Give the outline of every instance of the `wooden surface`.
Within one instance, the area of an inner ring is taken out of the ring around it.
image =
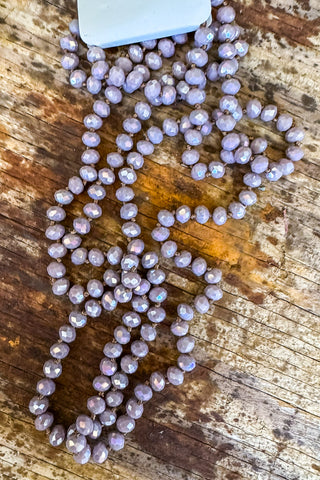
[[[152,399],[123,451],[114,454],[105,466],[77,466],[64,448],[51,449],[44,434],[35,431],[27,406],[60,325],[64,323],[69,307],[68,302],[52,296],[46,270],[45,211],[52,201],[54,191],[64,186],[68,177],[76,173],[80,163],[82,119],[92,106],[88,94],[70,89],[60,65],[59,38],[66,32],[68,23],[75,14],[75,5],[65,0],[1,0],[0,5],[1,42],[0,57],[1,258],[0,353],[1,382],[0,435],[0,478],[4,480],[86,479],[133,480],[227,480],[244,479],[273,480],[315,480],[320,478],[320,358],[319,339],[320,227],[319,173],[320,7],[318,0],[245,0],[233,2],[252,48],[238,71],[243,87],[240,97],[243,103],[252,96],[278,104],[280,110],[291,112],[306,129],[305,159],[298,164],[293,175],[259,192],[259,200],[242,222],[230,221],[224,227],[188,225],[174,230],[173,238],[222,268],[224,297],[211,314],[195,320],[191,330],[197,341],[195,353],[199,365],[181,388],[170,388]],[[178,163],[183,144],[181,139],[170,139],[146,161],[138,182],[138,200],[144,232],[153,228],[159,207],[173,208],[184,202],[192,206],[203,203],[211,209],[219,203],[226,205],[239,190],[240,172],[230,170],[226,178],[218,182],[211,180],[196,184]],[[103,344],[110,338],[117,318],[106,316],[104,320],[91,322],[79,335],[64,369],[53,404],[58,420],[70,424],[78,413],[85,410],[85,397],[91,394],[90,379],[96,374]],[[93,230],[92,245],[122,244],[116,204],[111,198],[108,219],[98,222]],[[188,273],[183,279],[168,261],[168,286],[171,299],[188,299],[201,287]],[[157,362],[164,366],[174,357],[167,324],[138,378],[144,378]],[[102,154],[114,150],[114,140],[125,114],[134,102],[127,100],[103,132]],[[241,124],[241,131],[267,136],[272,142],[271,158],[282,158],[283,141],[268,127],[252,122]],[[212,135],[202,148],[202,154],[208,161],[215,157],[218,136]],[[216,89],[211,87],[208,104],[213,108],[217,103]],[[178,116],[188,108],[182,105],[170,111]],[[166,304],[173,315],[175,301],[171,300]],[[81,197],[71,212],[81,210]],[[164,114],[160,112],[157,121],[159,125]]]

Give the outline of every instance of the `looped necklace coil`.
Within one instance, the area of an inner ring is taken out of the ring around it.
[[[30,402],[29,409],[35,416],[36,430],[47,431],[51,445],[59,447],[65,439],[67,449],[72,453],[76,462],[84,464],[90,460],[101,464],[107,459],[109,452],[123,449],[126,435],[135,428],[135,422],[142,416],[145,403],[168,384],[179,385],[183,383],[185,374],[195,368],[194,350],[195,339],[188,331],[194,317],[208,313],[213,303],[222,299],[221,272],[200,256],[194,258],[189,251],[179,249],[176,242],[169,239],[172,228],[191,222],[195,225],[213,222],[220,227],[230,218],[241,220],[245,215],[246,209],[257,201],[256,189],[265,181],[274,182],[294,171],[294,163],[304,157],[300,144],[304,136],[303,129],[293,125],[292,116],[279,112],[275,105],[262,106],[258,99],[250,99],[244,111],[236,97],[242,86],[236,76],[240,59],[248,52],[248,44],[240,38],[241,30],[235,22],[235,10],[220,0],[212,0],[214,22],[209,26],[201,26],[197,29],[185,55],[185,60],[174,60],[175,53],[189,42],[187,33],[124,47],[112,66],[107,60],[105,50],[91,45],[87,52],[87,59],[91,66],[90,76],[79,65],[79,24],[75,19],[69,25],[70,33],[59,42],[64,52],[61,62],[63,67],[70,72],[70,85],[77,89],[85,87],[94,97],[93,112],[85,116],[83,122],[86,129],[82,136],[84,147],[79,174],[70,178],[67,187],[57,190],[54,195],[56,203],[46,211],[50,222],[45,235],[51,242],[48,251],[51,261],[47,269],[55,296],[67,295],[72,305],[68,321],[60,327],[58,340],[50,348],[50,358],[43,365],[44,377],[37,382],[37,394]],[[193,209],[186,205],[180,205],[173,211],[162,209],[157,214],[158,222],[151,232],[151,238],[161,245],[157,250],[146,250],[139,221],[134,186],[145,157],[158,151],[165,138],[182,134],[186,145],[181,155],[182,165],[189,169],[192,179],[199,181],[207,178],[220,179],[225,175],[227,165],[235,168],[237,164],[247,166],[247,171],[243,176],[244,190],[227,207],[218,205],[211,209],[202,204]],[[83,328],[90,319],[100,317],[104,311],[117,313],[120,308],[125,308],[120,324],[114,329],[113,339],[105,344],[99,370],[93,381],[94,392],[87,400],[88,413],[79,415],[69,428],[54,423],[54,416],[49,410],[49,398],[55,391],[55,380],[62,374],[62,362],[68,355],[78,329]],[[177,269],[190,269],[203,287],[201,292],[189,303],[178,303],[176,317],[170,324],[170,331],[176,339],[177,362],[165,371],[155,370],[144,383],[137,383],[131,396],[126,393],[132,375],[148,355],[150,347],[156,338],[158,329],[169,321],[166,314],[167,289],[163,286],[167,275],[161,267],[161,258],[170,259]],[[105,252],[90,245],[90,232],[95,220],[102,216],[101,202],[110,186],[115,184],[115,200],[120,206],[121,230],[127,245],[125,250],[114,244]],[[123,131],[116,136],[116,149],[106,156],[106,167],[98,149],[101,139],[98,132],[125,94],[141,93],[144,97],[135,103],[134,110],[122,122]],[[237,131],[237,126],[243,115],[266,122],[273,122],[278,132],[282,132],[288,145],[285,156],[277,162],[270,162],[266,152],[268,141],[262,137],[253,138]],[[73,265],[80,268],[88,263],[97,268],[97,275],[85,284],[70,284],[64,260],[69,255]],[[221,152],[208,165],[201,160],[197,147],[214,132],[221,132]],[[161,127],[145,125],[161,107],[189,105],[188,113],[179,118],[166,117]],[[217,108],[210,112],[206,104],[206,87],[208,83],[221,83],[222,95]],[[86,200],[82,214],[71,220],[66,210],[79,194]],[[104,268],[103,278],[99,277],[99,266]],[[162,73],[163,67],[171,69],[170,73]]]

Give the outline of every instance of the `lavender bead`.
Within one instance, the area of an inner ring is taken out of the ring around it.
[[[71,86],[78,89],[82,87],[85,84],[87,76],[85,72],[79,69],[72,71],[69,78],[69,82]]]
[[[43,371],[46,377],[50,379],[58,378],[61,375],[62,371],[62,366],[60,363],[56,363],[54,360],[50,359],[45,362],[43,366]]]
[[[167,85],[165,85],[162,89],[162,93],[161,98],[163,106],[164,105],[171,105],[175,102],[176,98],[176,92],[177,94],[175,87]]]
[[[224,165],[221,162],[215,161],[209,163],[209,170],[211,174],[212,177],[217,179],[223,177],[225,173],[225,169]]]
[[[134,398],[130,398],[126,404],[126,411],[129,416],[134,419],[137,419],[141,417],[143,413],[144,408],[142,404],[139,404]]]
[[[135,118],[131,117],[128,118],[123,121],[123,127],[126,132],[136,134],[134,133],[138,133],[141,129],[141,124],[139,120]]]
[[[236,109],[232,114],[232,117],[237,121],[235,122],[239,122],[242,118],[243,116],[243,112],[241,107],[238,103],[238,105]]]
[[[90,149],[88,149],[84,151],[81,157],[82,162],[87,165],[87,167],[83,167],[86,168],[94,168],[92,167],[88,167],[88,164],[89,165],[98,163],[100,159],[100,154],[96,150]],[[101,102],[105,105],[107,105],[103,103],[104,102]],[[81,172],[83,171],[81,170],[80,170]]]
[[[53,394],[55,391],[55,384],[53,380],[48,378],[43,378],[37,382],[37,387],[36,385],[37,392],[41,395],[45,396],[49,396]]]
[[[189,150],[185,150],[182,155],[182,160],[183,164],[188,165],[193,165],[199,161],[200,155],[198,151],[196,150],[191,149]]]
[[[185,335],[187,334],[189,329],[189,325],[187,321],[176,321],[172,323],[170,329],[173,334],[180,337]]]
[[[53,206],[49,208],[46,213],[48,219],[52,221],[56,221],[59,222],[65,219],[66,215],[66,214],[63,208],[58,206]]]
[[[95,440],[99,438],[102,432],[102,425],[99,420],[93,420],[93,429],[91,433],[89,434],[89,438]]]
[[[240,57],[244,57],[248,52],[249,47],[248,43],[241,39],[234,42],[234,46],[236,50],[236,54]]]
[[[125,73],[129,73],[132,70],[133,66],[133,65],[130,59],[126,57],[120,57],[116,59],[115,64],[116,66],[121,68]]]
[[[204,124],[203,124],[200,131],[203,136],[209,136],[212,131],[212,123],[209,121],[208,121]]]
[[[154,240],[158,242],[163,242],[169,238],[170,232],[167,228],[163,227],[157,227],[152,230],[151,235]]]
[[[105,90],[105,96],[108,101],[113,104],[119,104],[122,100],[122,94],[120,90],[115,86],[108,86]]]
[[[103,358],[100,363],[100,369],[103,374],[107,376],[112,376],[117,370],[117,366],[116,362],[112,359],[105,357],[107,358]]]
[[[150,118],[151,114],[151,109],[149,105],[147,103],[143,102],[137,102],[135,106],[135,113],[137,114],[138,118],[142,120],[146,120]],[[151,88],[151,86],[150,85],[149,90],[153,91],[155,87]],[[159,91],[158,95],[160,93],[160,89]]]
[[[101,140],[99,134],[98,134],[95,132],[86,131],[82,136],[82,141],[84,144],[85,145],[89,147],[95,147],[99,145]]]
[[[152,80],[148,81],[144,89],[144,93],[147,98],[149,99],[153,99],[159,96],[161,91],[161,87],[160,83],[156,80]]]
[[[266,149],[268,144],[266,140],[263,138],[257,137],[259,138],[256,138],[252,141],[250,146],[252,151],[254,154],[258,154],[263,153]]]
[[[197,44],[201,46],[210,44],[214,39],[214,37],[213,33],[211,29],[207,27],[201,27],[196,30],[195,35],[194,37]]]
[[[109,390],[111,386],[111,382],[108,376],[100,375],[96,377],[95,377],[93,381],[93,385],[94,389],[100,392],[105,392]]]
[[[143,267],[147,269],[153,268],[158,262],[158,255],[155,253],[157,252],[146,252],[142,258],[141,262]]]
[[[49,226],[46,230],[45,235],[48,239],[53,240],[58,240],[64,236],[65,230],[64,226],[60,224],[56,224],[56,225]]]
[[[147,272],[147,277],[150,282],[154,285],[158,285],[164,282],[166,277],[165,273],[163,270],[159,269],[155,268],[157,269],[152,269]]]
[[[239,80],[235,79],[228,79],[223,82],[221,88],[223,93],[227,95],[236,95],[239,91],[241,87]]]
[[[183,303],[182,303],[178,305],[177,309],[177,313],[179,317],[183,320],[187,321],[191,321],[194,317],[194,313],[193,309],[190,305]],[[194,267],[198,268],[200,265],[200,269],[202,269],[204,265],[199,264],[199,262],[199,260],[204,260],[199,258],[197,259],[198,263],[197,262],[194,266],[192,263],[194,269]],[[205,263],[205,268],[206,266],[206,261]]]
[[[223,42],[229,41],[231,42],[235,39],[236,35],[236,29],[234,25],[230,24],[226,24],[220,25],[218,28],[218,41],[222,43]]]
[[[113,408],[118,406],[122,403],[123,399],[123,393],[119,391],[111,391],[107,393],[106,397],[106,401],[107,405]]]
[[[234,76],[237,71],[239,67],[238,61],[234,58],[234,59],[223,60],[220,64],[218,68],[218,72],[219,76],[223,78],[229,75]]]
[[[226,222],[227,218],[227,214],[226,210],[222,207],[217,207],[213,212],[213,213],[212,217],[215,224],[221,226],[219,225],[223,225]]]
[[[188,355],[184,354],[183,354],[179,356],[177,363],[179,368],[183,371],[189,372],[193,370],[195,368],[196,364],[194,358]]]
[[[220,153],[220,157],[223,162],[227,164],[231,164],[235,163],[235,160],[233,152],[224,150],[223,149]]]
[[[185,223],[190,219],[191,215],[191,208],[185,205],[181,205],[183,206],[178,207],[176,211],[176,219],[181,223]]]
[[[127,93],[132,93],[140,88],[144,80],[143,75],[142,73],[136,70],[134,70],[128,74],[126,81],[124,85],[124,88]]]
[[[231,23],[235,18],[235,10],[230,6],[226,6],[224,7],[220,7],[217,12],[216,18],[218,22],[223,23]]]
[[[61,59],[61,63],[62,67],[66,70],[74,70],[79,64],[79,57],[74,53],[67,53],[63,55]]]
[[[177,43],[178,44],[185,44],[188,40],[188,35],[185,33],[181,34],[173,35],[172,37],[173,41]]]
[[[29,410],[32,414],[37,415],[39,415],[45,413],[49,405],[49,401],[47,397],[45,397],[41,399],[37,397],[34,397],[30,400],[29,405]]]
[[[149,297],[150,300],[155,303],[161,303],[166,300],[167,296],[167,292],[164,288],[160,287],[155,287],[150,290]]]
[[[90,47],[87,52],[87,58],[89,62],[93,63],[101,60],[105,60],[105,53],[103,49],[99,47],[95,46],[91,47]]]
[[[69,29],[72,34],[76,36],[78,36],[80,35],[79,30],[79,24],[77,19],[73,19],[69,24]]]
[[[115,176],[114,172],[111,169],[105,168],[99,170],[99,179],[102,183],[106,185],[110,185],[114,183],[115,181]]]
[[[91,418],[86,415],[79,415],[76,420],[76,428],[78,432],[82,435],[86,436],[88,435],[92,432],[93,428],[93,422]],[[101,399],[103,402],[104,403],[103,399]]]
[[[240,142],[240,138],[238,134],[234,133],[229,133],[231,134],[228,134],[222,139],[221,144],[223,148],[224,149],[230,151],[235,149],[239,146]]]
[[[195,340],[191,337],[189,336],[185,336],[181,338],[180,337],[177,343],[177,348],[179,352],[184,353],[190,353],[193,349],[195,344]]]
[[[294,162],[297,161],[301,160],[303,158],[304,154],[303,150],[299,147],[294,146],[290,146],[286,151],[286,154],[289,159]]]
[[[82,465],[88,463],[90,459],[91,455],[91,449],[89,445],[87,445],[81,452],[73,455],[73,458],[75,462],[80,464]]]
[[[161,253],[164,258],[172,258],[175,254],[177,250],[177,246],[176,242],[172,241],[166,241],[161,247]]]
[[[108,435],[108,439],[109,445],[112,450],[117,451],[121,450],[124,446],[124,442],[125,442],[124,436],[120,433],[116,432],[113,432]]]
[[[233,95],[225,95],[220,99],[219,106],[221,111],[226,112],[234,113],[235,112],[238,105],[238,101],[237,100]]]
[[[100,316],[102,311],[101,307],[98,302],[97,302],[94,300],[88,300],[85,304],[85,310],[87,315],[93,318],[96,318]]]
[[[101,60],[96,62],[92,65],[91,72],[92,76],[98,80],[103,80],[109,70],[109,66],[107,62],[103,60]]]
[[[267,157],[262,155],[259,155],[255,157],[255,158],[251,163],[251,168],[252,172],[257,173],[255,174],[260,174],[267,170],[269,162],[268,158]]]
[[[189,117],[190,121],[193,125],[200,126],[204,125],[208,120],[209,116],[207,112],[205,110],[201,109],[197,109],[192,111]]]
[[[35,420],[35,426],[36,430],[40,431],[44,431],[48,429],[52,425],[54,418],[52,413],[48,412],[47,412],[37,416]]]
[[[268,170],[265,175],[267,179],[268,180],[273,182],[278,180],[280,179],[282,175],[282,171],[281,166],[277,163],[271,163]]]
[[[260,101],[256,99],[252,99],[254,100],[249,100],[249,101],[246,106],[246,112],[248,117],[252,119],[259,117],[260,113],[261,113],[262,107]]]
[[[150,141],[154,144],[159,144],[162,142],[163,138],[163,134],[161,130],[157,127],[153,126],[154,127],[150,127],[147,132],[147,135]]]
[[[154,52],[150,52],[146,54],[145,58],[145,62],[148,68],[149,68],[152,70],[159,70],[162,66],[162,60],[160,56],[156,53]]]
[[[95,395],[96,396],[89,397],[87,401],[87,407],[90,412],[95,415],[101,414],[105,409],[105,402],[103,398],[101,396]],[[90,432],[86,433],[85,433],[84,429],[85,427],[88,432],[89,427],[88,422],[89,421],[85,420],[85,426],[84,425],[81,432],[80,429],[80,424],[79,422],[79,427],[77,426],[78,432],[87,435],[91,433],[93,428],[93,421],[90,425]],[[79,417],[78,416],[77,423],[78,421],[80,417]],[[85,417],[86,416],[81,416],[81,417]]]
[[[119,134],[116,139],[116,143],[118,147],[119,148],[124,151],[128,151],[132,149],[133,144],[133,140],[132,139],[129,135],[125,134]]]
[[[143,52],[142,48],[138,45],[130,45],[128,49],[128,53],[130,58],[134,63],[138,63],[142,62],[143,58]]]
[[[87,259],[87,250],[84,248],[78,248],[72,252],[71,259],[72,263],[73,263],[76,265],[81,265],[85,263]]]
[[[237,51],[235,47],[232,43],[222,43],[218,48],[218,54],[220,58],[225,59],[230,59],[234,58],[237,53]]]
[[[133,355],[139,358],[141,358],[145,357],[148,353],[149,349],[147,344],[143,341],[139,340],[135,340],[131,345],[131,351]]]
[[[166,315],[166,313],[164,309],[160,307],[151,307],[148,311],[147,315],[149,320],[154,323],[160,323],[165,319]]]
[[[142,64],[141,64],[134,66],[134,71],[136,71],[142,74],[143,80],[143,82],[147,82],[150,78],[150,72],[148,67]]]
[[[61,263],[57,262],[52,262],[48,265],[47,270],[48,274],[53,278],[57,278],[55,279],[61,278],[65,275],[66,271],[66,270],[65,266]]]
[[[69,321],[72,326],[76,328],[81,328],[85,326],[87,322],[87,317],[81,313],[79,312],[72,311],[69,316]]]
[[[107,460],[108,456],[108,450],[104,442],[98,442],[93,448],[91,457],[94,463],[101,464],[105,462]]]
[[[178,134],[179,128],[178,124],[175,120],[170,118],[166,118],[163,122],[163,126],[162,126],[164,133],[170,137],[176,136]]]
[[[188,51],[186,55],[186,58],[189,64],[194,64],[198,67],[203,67],[207,64],[208,60],[208,54],[203,49],[199,48],[195,48],[193,49]]]
[[[74,341],[76,337],[76,332],[75,328],[71,325],[65,324],[59,328],[59,336],[62,341],[68,343],[70,343]]]
[[[152,390],[148,385],[142,384],[138,384],[134,389],[134,393],[138,401],[146,402],[150,400],[152,398],[153,394]]]
[[[239,199],[242,204],[246,206],[250,206],[257,202],[257,196],[253,191],[247,190],[242,190],[239,195]]]
[[[102,120],[99,115],[93,114],[88,114],[90,115],[86,115],[84,119],[84,124],[86,128],[91,129],[97,130],[97,129],[101,128],[102,124],[103,124]]]
[[[119,264],[123,255],[122,249],[120,247],[116,246],[114,246],[109,249],[106,256],[107,256],[107,259],[110,264],[111,265],[115,265]]]
[[[229,208],[228,209],[233,219],[241,219],[244,217],[245,213],[245,208],[242,203],[236,202],[232,202],[229,206]]]
[[[192,128],[192,122],[191,124],[189,116],[183,116],[180,121],[179,128],[180,132],[184,134],[188,129]]]
[[[290,128],[286,133],[285,137],[286,141],[292,143],[297,142],[301,142],[304,138],[305,134],[303,129],[300,127],[293,127],[295,128]]]
[[[66,254],[67,250],[65,246],[59,243],[54,243],[49,246],[48,251],[49,255],[53,258],[57,259],[62,257]]]
[[[100,267],[104,262],[104,256],[102,252],[98,249],[96,248],[94,248],[90,250],[88,254],[88,259],[91,264],[95,266]]]
[[[108,79],[108,85],[111,86],[120,87],[124,84],[125,80],[125,74],[121,67],[115,66],[114,66],[110,69]]]
[[[247,173],[249,174],[245,174],[243,178],[244,184],[250,187],[255,188],[259,187],[261,184],[261,178],[259,174],[251,173]]]
[[[210,284],[215,284],[220,282],[222,277],[222,273],[221,270],[215,268],[207,271],[204,277],[205,281]]]
[[[74,198],[72,193],[67,190],[62,189],[55,191],[54,197],[57,202],[63,205],[67,205],[71,203]]]
[[[70,284],[69,280],[66,278],[60,278],[53,283],[52,288],[52,292],[56,295],[60,296],[65,294],[68,291]]]
[[[249,147],[245,147],[243,146],[239,148],[238,148],[234,154],[234,160],[239,164],[245,164],[249,162],[252,156],[252,151]]]
[[[260,116],[261,120],[267,122],[271,121],[276,117],[277,113],[277,107],[274,105],[267,105],[262,111]]]
[[[148,141],[141,140],[137,142],[137,150],[138,150],[140,154],[147,156],[147,155],[151,155],[154,151],[154,147],[152,143]]]
[[[214,82],[218,80],[219,76],[219,64],[216,62],[214,62],[209,64],[206,70],[206,75],[209,80]]]
[[[195,129],[190,129],[185,132],[184,137],[186,143],[192,146],[197,146],[201,144],[202,142],[202,137],[201,132]]]
[[[176,89],[176,90],[179,96],[182,100],[185,100],[187,95],[190,90],[190,88],[188,84],[183,80],[182,80],[177,84]]]
[[[290,174],[293,173],[294,169],[294,165],[293,162],[285,158],[284,158],[279,161],[280,168],[281,166],[282,175],[286,175],[285,176]]]
[[[205,294],[209,299],[213,301],[217,301],[221,299],[223,295],[223,293],[221,289],[216,285],[208,285],[205,289]]]
[[[130,152],[127,157],[127,164],[132,166],[135,169],[139,169],[143,167],[144,161],[143,157],[140,153],[136,152]]]
[[[92,76],[88,77],[86,84],[87,89],[90,93],[94,95],[99,93],[101,89],[102,86],[101,81],[96,78]]]
[[[223,132],[229,132],[233,130],[236,124],[236,120],[230,115],[226,115],[224,114],[220,116],[216,122],[216,125],[219,130]]]
[[[175,52],[175,48],[174,44],[170,39],[164,38],[158,42],[158,48],[159,50],[162,54],[164,58],[169,58],[173,56]]]
[[[286,114],[283,114],[278,117],[276,126],[278,131],[283,132],[284,132],[288,130],[292,127],[293,121],[292,117],[290,115]]]
[[[179,80],[185,79],[184,78],[185,74],[187,70],[187,69],[186,65],[182,62],[181,61],[177,61],[172,64],[172,72],[173,76]]]
[[[203,103],[205,101],[206,95],[205,91],[198,88],[191,88],[186,95],[186,100],[189,105],[194,105]]]
[[[205,81],[205,75],[203,71],[201,69],[197,68],[193,68],[188,70],[185,75],[185,81],[190,85],[195,86],[202,85]]]
[[[99,282],[101,281],[95,279],[91,279],[87,284],[87,290],[90,295],[95,298],[99,298],[103,293],[104,289],[102,282]]]
[[[60,446],[63,442],[65,438],[65,428],[62,426],[64,425],[55,425],[51,431],[49,437],[49,443],[53,446]]]
[[[141,327],[140,334],[141,336],[144,340],[149,342],[155,340],[155,339],[157,335],[155,328],[154,328],[149,324],[143,324]]]
[[[70,52],[77,52],[78,48],[78,43],[76,39],[71,35],[68,35],[60,39],[60,45],[63,50],[67,50]]]
[[[203,258],[199,257],[192,262],[191,268],[193,273],[197,276],[202,276],[205,272],[207,267],[207,263]]]
[[[103,118],[107,118],[110,114],[110,108],[108,104],[107,103],[100,100],[96,100],[93,105],[93,109],[96,114]],[[98,155],[98,152],[95,152],[96,155]],[[91,162],[92,163],[98,163],[96,162]],[[91,163],[89,162],[87,162],[87,163]]]
[[[175,261],[176,266],[180,268],[185,268],[189,266],[192,260],[192,256],[190,252],[186,251],[181,251],[179,255],[175,257],[174,261]]]
[[[197,295],[194,300],[194,306],[198,313],[203,314],[207,313],[210,307],[209,301],[205,295]]]
[[[197,207],[196,207],[194,212],[196,217],[196,221],[200,224],[204,224],[208,221],[210,217],[210,213],[206,206],[199,206]]]
[[[183,383],[184,379],[184,373],[179,368],[175,367],[169,367],[167,370],[167,377],[169,382],[173,385],[180,385]]]

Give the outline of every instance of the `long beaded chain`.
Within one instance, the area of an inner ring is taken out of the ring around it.
[[[50,347],[51,358],[45,362],[43,369],[45,377],[37,382],[37,395],[30,402],[29,409],[35,416],[35,429],[48,432],[50,445],[59,446],[65,439],[67,449],[72,452],[76,462],[84,464],[91,458],[94,463],[103,463],[111,450],[117,451],[124,447],[126,435],[135,428],[135,421],[142,416],[145,403],[168,384],[179,385],[184,382],[184,374],[195,369],[195,360],[192,355],[195,340],[188,332],[194,315],[207,313],[213,303],[221,299],[221,270],[209,266],[203,257],[193,258],[189,251],[179,250],[176,242],[169,239],[171,227],[191,221],[201,224],[212,221],[217,225],[223,225],[228,218],[243,219],[247,207],[257,202],[256,188],[260,187],[263,179],[273,182],[294,171],[294,162],[304,157],[300,144],[304,136],[303,129],[293,126],[293,118],[287,114],[279,114],[275,105],[262,106],[257,99],[250,100],[243,111],[236,97],[242,84],[234,77],[239,67],[238,60],[247,54],[248,44],[240,38],[241,29],[234,23],[236,11],[221,0],[211,0],[216,20],[195,30],[193,47],[186,53],[185,62],[177,60],[171,64],[172,74],[160,74],[164,59],[172,59],[177,48],[188,41],[187,34],[130,45],[124,55],[117,58],[113,66],[107,62],[105,52],[99,47],[89,47],[86,58],[91,64],[91,74],[88,78],[84,70],[78,68],[78,23],[75,19],[69,24],[70,34],[60,41],[64,54],[61,61],[63,67],[70,72],[70,84],[75,88],[85,87],[93,95],[99,95],[103,87],[105,98],[99,97],[94,101],[93,112],[85,116],[84,124],[87,129],[82,138],[85,149],[81,156],[82,164],[78,176],[70,177],[67,187],[55,192],[56,205],[49,208],[47,214],[50,223],[45,236],[53,242],[47,250],[52,260],[47,269],[52,281],[52,292],[57,295],[67,295],[73,306],[67,323],[59,327],[59,340]],[[209,177],[219,179],[225,174],[226,166],[232,164],[249,165],[249,171],[242,176],[245,189],[240,192],[238,201],[232,201],[227,208],[218,205],[212,212],[202,204],[193,209],[182,204],[174,212],[164,209],[157,212],[158,223],[151,233],[152,239],[160,243],[160,251],[146,251],[137,219],[138,210],[133,186],[146,157],[167,137],[183,134],[186,146],[181,156],[182,164],[190,169],[191,177],[196,181]],[[50,397],[55,391],[55,381],[62,373],[62,360],[67,357],[78,328],[84,328],[89,318],[98,318],[104,311],[113,312],[124,303],[129,309],[121,316],[122,323],[114,329],[113,340],[105,344],[98,374],[93,381],[94,394],[87,399],[88,414],[81,414],[69,428],[54,423],[54,415],[48,411]],[[136,372],[142,359],[148,355],[149,344],[157,338],[157,328],[166,318],[165,302],[168,293],[162,285],[167,277],[160,264],[161,258],[172,259],[176,267],[191,270],[195,276],[204,279],[206,286],[190,303],[180,303],[177,307],[177,318],[171,323],[170,330],[177,339],[178,363],[169,367],[166,372],[154,371],[146,381],[135,386],[133,396],[124,399],[130,376]],[[99,203],[106,195],[106,189],[116,182],[116,175],[121,185],[115,191],[116,199],[121,202],[120,217],[123,221],[121,229],[127,243],[126,251],[115,245],[105,252],[97,248],[88,249],[81,246],[83,238],[90,233],[92,222],[103,214]],[[101,140],[98,132],[114,106],[121,102],[123,94],[138,91],[144,92],[144,100],[136,102],[133,113],[123,121],[123,132],[116,136],[117,150],[107,155],[107,167],[96,169],[101,157],[97,149]],[[285,158],[270,163],[266,155],[267,141],[263,138],[249,139],[247,135],[234,131],[244,114],[249,118],[275,123],[277,130],[284,133],[288,146]],[[184,102],[192,107],[192,112],[178,119],[166,117],[161,128],[154,126],[148,128],[144,139],[135,140],[144,122],[150,119],[155,108]],[[73,265],[80,266],[88,263],[96,267],[106,266],[103,279],[91,278],[86,285],[70,285],[62,259],[70,252]],[[213,130],[222,132],[220,158],[207,164],[201,162],[197,147]],[[90,197],[83,208],[83,215],[74,218],[72,230],[62,225],[67,216],[65,209],[80,194]],[[207,82],[221,82],[222,95],[218,107],[210,113],[204,109]],[[208,52],[217,44],[217,58],[209,63]]]

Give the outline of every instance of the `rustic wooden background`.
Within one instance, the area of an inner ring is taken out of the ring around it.
[[[59,38],[66,32],[68,23],[75,14],[75,4],[66,0],[0,0],[0,129],[1,215],[0,396],[0,477],[4,480],[86,479],[133,480],[212,480],[259,479],[315,480],[320,478],[320,362],[319,334],[320,232],[319,132],[320,70],[320,6],[318,0],[239,0],[233,2],[251,47],[250,53],[242,63],[239,75],[244,87],[240,97],[243,102],[250,96],[277,103],[280,110],[291,112],[306,129],[305,159],[298,164],[294,174],[259,193],[259,200],[242,222],[231,221],[224,227],[192,225],[174,230],[174,239],[222,267],[224,296],[213,313],[195,321],[191,332],[197,339],[196,357],[200,364],[181,388],[170,388],[152,399],[123,451],[113,455],[105,466],[77,466],[64,448],[53,449],[43,434],[35,431],[28,406],[50,346],[69,309],[68,302],[52,297],[46,272],[45,212],[56,190],[78,169],[81,149],[82,119],[92,104],[88,94],[70,89],[60,65]],[[145,232],[153,227],[157,210],[162,207],[173,208],[185,201],[193,206],[201,202],[211,208],[219,202],[226,204],[239,190],[240,174],[230,171],[225,180],[195,183],[178,163],[183,140],[173,139],[146,161],[138,183],[138,200]],[[72,423],[76,414],[84,409],[86,396],[91,394],[90,379],[96,374],[102,346],[110,336],[116,321],[110,316],[109,322],[95,321],[80,333],[61,377],[53,405],[59,420]],[[110,218],[95,225],[93,243],[104,245],[122,241],[115,208],[110,208]],[[168,289],[177,299],[188,298],[200,289],[192,276],[181,278],[168,262]],[[158,360],[164,366],[173,357],[168,327],[162,331],[160,342],[142,368],[141,379]],[[127,100],[103,133],[103,152],[113,151],[116,132],[132,101]],[[270,157],[281,158],[282,140],[269,128],[256,123],[243,124],[241,129],[265,135],[273,142]],[[208,161],[216,150],[216,139],[213,135],[202,148]],[[212,87],[209,97],[210,107],[217,104],[216,90]],[[169,300],[169,308],[172,313],[175,306]]]

